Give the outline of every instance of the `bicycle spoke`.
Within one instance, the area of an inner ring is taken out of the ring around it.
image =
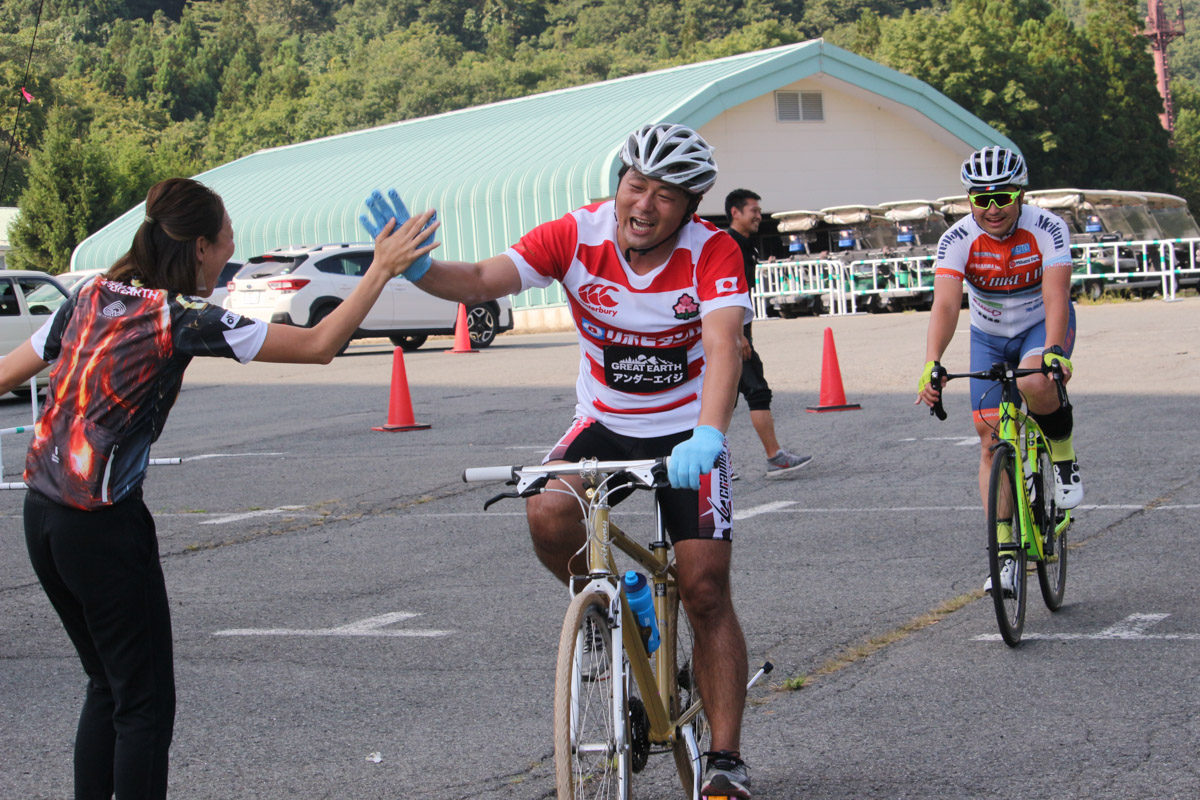
[[[1020,641],[1024,619],[1027,581],[1025,549],[1022,544],[1016,463],[1012,449],[1006,445],[995,450],[990,474],[988,498],[988,549],[992,588],[991,593],[1002,638],[1010,646],[1016,646]]]
[[[607,597],[598,593],[577,596],[569,608],[560,639],[555,697],[555,758],[559,800],[605,800],[628,797],[630,761],[626,744],[627,708],[623,692],[618,690],[624,679],[619,653],[614,647],[613,634],[607,623]],[[618,719],[623,729],[618,736]]]
[[[1037,565],[1038,579],[1043,599],[1049,611],[1057,611],[1061,606],[1065,590],[1067,563],[1067,530],[1069,522],[1064,513],[1057,508],[1054,498],[1054,483],[1051,458],[1042,445],[1038,452],[1037,496],[1034,505],[1035,517],[1045,556]]]

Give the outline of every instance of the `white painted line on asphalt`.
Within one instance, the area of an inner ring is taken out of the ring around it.
[[[735,521],[747,519],[762,514],[781,510],[788,507],[795,505],[795,501],[776,501],[734,512],[733,518]]]
[[[795,501],[776,501],[735,512],[734,519],[739,520],[763,514],[837,514],[878,513],[945,512],[967,512],[982,511],[981,505],[955,506],[888,506],[866,507],[795,507]],[[1151,506],[1136,504],[1079,505],[1074,511],[1114,510],[1142,510],[1149,511],[1197,509],[1200,505],[1173,505]],[[511,512],[481,511],[471,512],[436,512],[404,516],[443,517],[526,516],[524,511]],[[621,516],[650,515],[647,511],[622,511]]]
[[[321,629],[231,629],[214,632],[214,636],[305,636],[328,637],[412,637],[430,638],[450,635],[454,631],[429,629],[383,629],[388,625],[414,618],[421,615],[414,612],[391,612],[333,628]]]
[[[306,508],[306,506],[300,505],[289,505],[270,509],[253,511],[221,516],[214,519],[205,520],[198,523],[202,525],[209,525],[224,524],[251,518],[282,514],[291,511],[301,510]]]
[[[976,436],[971,436],[967,437],[959,436],[951,436],[949,437],[927,437],[919,438],[903,438],[897,441],[904,442],[929,441],[948,441],[955,442],[957,446],[964,446],[978,443],[980,439]]]
[[[193,461],[217,458],[258,457],[270,457],[287,455],[282,452],[264,452],[262,453],[252,452],[250,453],[225,453],[203,454],[193,456],[183,457],[182,461]]]
[[[1154,640],[1177,640],[1200,641],[1200,634],[1156,634],[1146,633],[1147,629],[1161,622],[1171,615],[1164,613],[1152,613],[1148,614],[1132,614],[1123,620],[1096,633],[1088,634],[1071,634],[1067,633],[1053,634],[1027,633],[1021,639],[1064,640],[1122,640],[1131,641]],[[999,641],[1002,637],[998,634],[984,634],[972,638],[976,641]]]

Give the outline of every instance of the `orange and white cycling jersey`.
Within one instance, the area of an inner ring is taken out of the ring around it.
[[[1010,338],[1015,336],[1046,319],[1041,289],[1044,270],[1053,267],[1071,267],[1069,229],[1061,218],[1038,207],[1023,204],[1015,231],[1000,241],[986,233],[970,215],[964,217],[943,234],[939,241],[935,266],[935,278],[953,278],[966,283],[972,327],[990,334]]]

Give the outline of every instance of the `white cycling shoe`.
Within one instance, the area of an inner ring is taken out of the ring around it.
[[[1002,590],[1005,596],[1012,596],[1014,592],[1016,565],[1015,561],[1010,558],[1005,558],[1001,567],[1001,584]],[[992,591],[992,580],[990,576],[986,580],[984,587],[984,592],[990,594]]]
[[[1053,466],[1055,489],[1055,503],[1058,508],[1067,510],[1076,508],[1082,501],[1084,497],[1084,490],[1078,464],[1074,459],[1069,461],[1055,462]]]

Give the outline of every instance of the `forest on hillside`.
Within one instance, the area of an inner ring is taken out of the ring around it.
[[[141,200],[151,184],[170,175],[192,175],[261,149],[495,101],[816,38],[824,39],[927,82],[1018,143],[1030,162],[1034,187],[1071,186],[1176,192],[1200,202],[1200,35],[1173,44],[1178,122],[1174,148],[1157,120],[1161,106],[1143,27],[1146,8],[1131,0],[881,0],[438,0],[206,0],[152,4],[138,0],[7,0],[0,8],[0,145],[5,153],[0,205],[18,205],[22,212],[11,232],[10,267],[61,272],[78,242]]]

